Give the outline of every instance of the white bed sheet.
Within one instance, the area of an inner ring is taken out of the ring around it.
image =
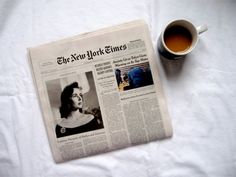
[[[235,33],[236,23],[236,0],[183,0],[179,1],[171,0],[161,0],[157,1],[151,0],[117,0],[113,1],[105,0],[98,1],[94,0],[87,1],[79,0],[20,0],[0,0],[0,7],[0,139],[0,177],[111,177],[190,177],[236,177],[236,171],[236,55]],[[153,43],[156,49],[157,38],[161,31],[168,22],[174,19],[181,18],[189,19],[196,25],[207,23],[209,30],[201,35],[199,43],[194,51],[183,61],[173,61],[161,60],[158,54],[157,61],[173,125],[174,133],[173,137],[169,139],[132,147],[108,153],[58,164],[53,161],[36,94],[27,58],[26,48],[55,40],[90,31],[139,18],[145,19],[150,27]]]

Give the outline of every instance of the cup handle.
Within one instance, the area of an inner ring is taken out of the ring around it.
[[[196,28],[198,33],[198,34],[202,34],[204,32],[208,30],[208,29],[207,25],[203,24],[205,25],[201,25]]]

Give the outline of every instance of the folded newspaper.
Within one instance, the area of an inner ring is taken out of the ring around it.
[[[158,73],[156,60],[147,24],[141,20],[137,20],[131,22],[115,26],[53,42],[28,49],[29,58],[41,108],[51,148],[55,162],[61,162],[73,159],[85,157],[118,149],[169,137],[172,135],[172,128],[163,92]]]

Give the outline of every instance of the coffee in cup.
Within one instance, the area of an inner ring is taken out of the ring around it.
[[[198,41],[198,35],[207,30],[207,27],[203,25],[196,28],[192,23],[186,20],[175,20],[168,24],[164,30],[161,34],[158,43],[158,49],[161,55],[168,59],[177,59],[182,58],[193,50],[196,45]]]

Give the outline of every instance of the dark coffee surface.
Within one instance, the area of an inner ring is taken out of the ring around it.
[[[171,51],[178,52],[182,52],[188,50],[190,48],[192,41],[192,37],[190,33],[186,28],[179,26],[173,26],[166,30],[166,32],[164,34],[164,40],[166,45]]]

